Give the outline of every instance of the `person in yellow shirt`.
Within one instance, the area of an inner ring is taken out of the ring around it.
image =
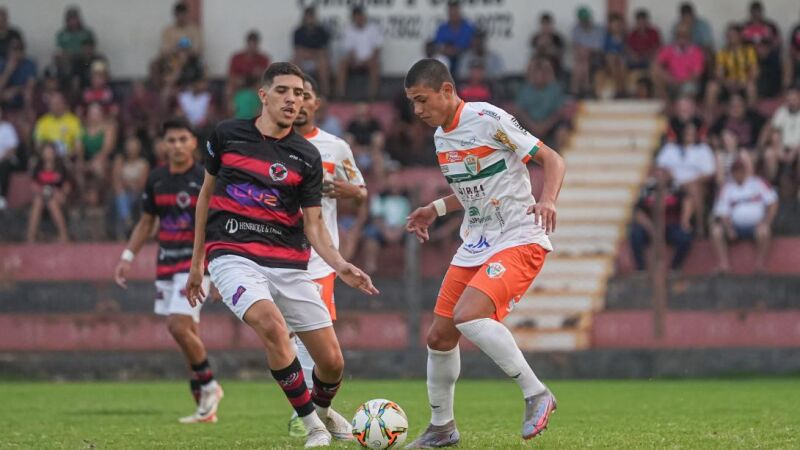
[[[80,120],[76,115],[69,111],[63,93],[54,93],[50,99],[48,107],[49,112],[37,120],[34,131],[34,139],[37,147],[47,142],[51,142],[55,144],[58,154],[73,160],[81,160],[83,150],[81,141],[82,133],[82,128]]]
[[[708,83],[706,91],[706,105],[713,111],[717,106],[720,94],[724,92],[728,95],[735,93],[741,93],[746,96],[749,106],[754,105],[757,96],[756,81],[758,77],[759,67],[757,55],[753,46],[744,42],[742,37],[741,26],[732,23],[726,30],[727,45],[716,52],[716,70],[714,79]]]

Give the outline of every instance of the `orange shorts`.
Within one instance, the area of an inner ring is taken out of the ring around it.
[[[455,307],[467,286],[480,290],[490,298],[495,306],[494,319],[501,321],[508,315],[520,298],[530,287],[543,265],[547,251],[536,243],[507,248],[495,254],[481,266],[471,267],[450,266],[443,280],[433,313],[446,318],[453,318]]]
[[[334,286],[336,277],[336,273],[332,273],[327,276],[322,278],[313,280],[317,285],[319,289],[321,298],[329,311],[332,320],[336,320],[336,312],[334,296]]]

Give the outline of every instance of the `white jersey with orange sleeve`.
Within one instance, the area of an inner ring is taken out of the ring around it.
[[[438,160],[442,172],[463,206],[465,214],[460,233],[463,241],[452,261],[453,265],[465,267],[480,266],[499,251],[516,246],[535,243],[552,252],[552,246],[543,228],[535,223],[535,216],[526,214],[527,208],[536,203],[532,191],[530,176],[526,164],[539,148],[540,140],[524,129],[512,115],[492,104],[480,102],[462,102],[459,106],[453,122],[446,127],[437,128],[434,138]]]
[[[304,137],[318,149],[321,155],[325,180],[343,180],[358,186],[365,186],[365,180],[355,163],[352,151],[349,145],[343,139],[317,128]],[[324,220],[335,247],[339,248],[339,237],[337,215],[337,200],[323,196],[322,203],[322,212]],[[312,279],[324,278],[335,271],[312,249],[311,255],[308,266],[308,271]]]

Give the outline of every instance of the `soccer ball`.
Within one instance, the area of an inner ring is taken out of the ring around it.
[[[406,414],[397,403],[384,399],[373,399],[361,405],[356,412],[352,422],[353,434],[357,441],[364,447],[375,449],[385,449],[400,446],[407,438],[408,422]]]

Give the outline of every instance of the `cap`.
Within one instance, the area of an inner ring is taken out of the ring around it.
[[[187,37],[182,37],[178,42],[178,48],[183,49],[191,48],[192,44],[191,40]]]

